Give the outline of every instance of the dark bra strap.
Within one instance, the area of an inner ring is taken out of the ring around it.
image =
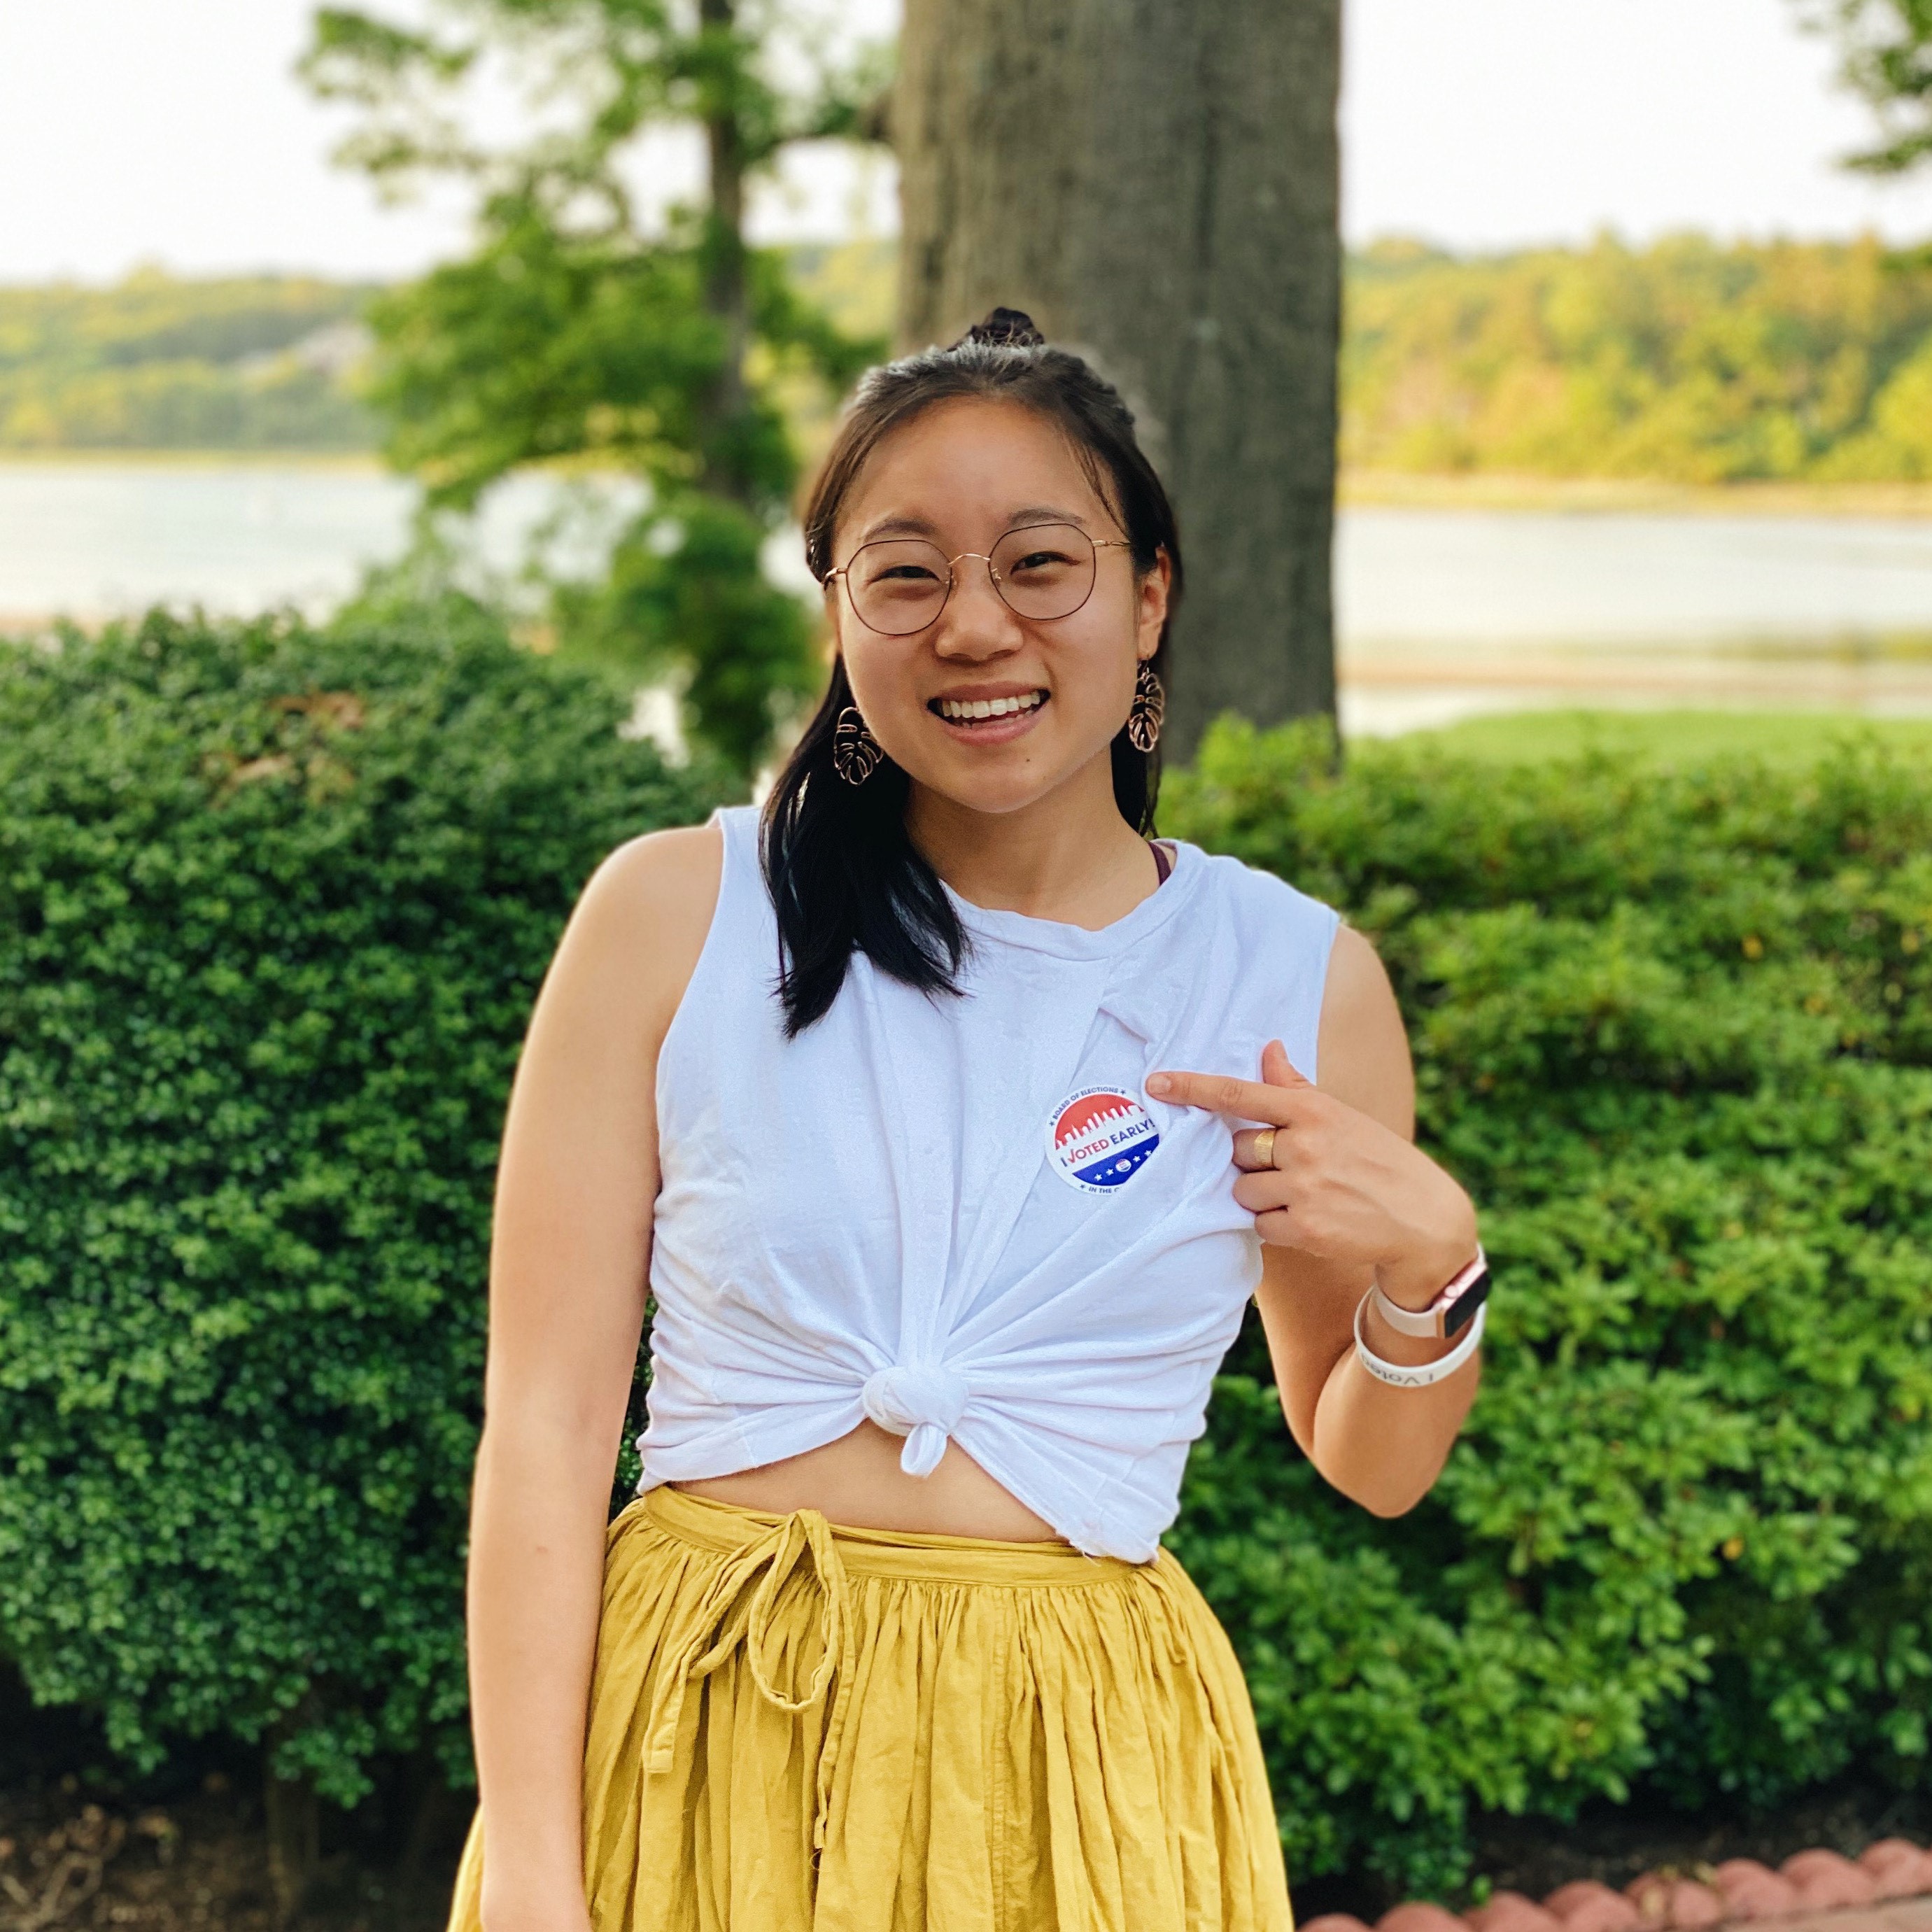
[[[1148,840],[1148,843],[1154,856],[1157,873],[1157,887],[1165,884],[1172,870],[1173,861],[1164,844],[1158,840]]]

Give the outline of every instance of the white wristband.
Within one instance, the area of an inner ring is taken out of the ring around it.
[[[1393,1364],[1372,1354],[1364,1341],[1362,1327],[1363,1315],[1372,1298],[1373,1290],[1358,1304],[1353,1322],[1356,1357],[1366,1371],[1379,1381],[1394,1387],[1410,1388],[1426,1388],[1448,1378],[1466,1363],[1480,1345],[1486,1320],[1486,1305],[1478,1307],[1464,1336],[1449,1353],[1434,1362],[1412,1366]]]

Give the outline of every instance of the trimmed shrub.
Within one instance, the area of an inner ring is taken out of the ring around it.
[[[605,852],[644,830],[702,817],[716,788],[618,735],[626,706],[608,683],[518,651],[478,614],[411,634],[149,619],[136,628],[0,650],[0,1642],[40,1700],[98,1708],[117,1749],[152,1764],[172,1732],[268,1736],[279,1773],[351,1802],[376,1752],[439,1744],[458,1772],[466,1760],[460,1570],[478,1409],[489,1198],[507,1083],[536,987],[576,892]]]
[[[1483,1808],[1562,1816],[1640,1785],[1682,1804],[1778,1799],[1852,1767],[1924,1781],[1932,1678],[1932,784],[1866,743],[1792,773],[1735,761],[1672,773],[1592,760],[1508,770],[1370,745],[1338,774],[1318,735],[1222,729],[1172,790],[1167,829],[1270,868],[1347,910],[1389,961],[1415,1042],[1423,1133],[1476,1194],[1498,1278],[1483,1396],[1438,1486],[1409,1517],[1382,1523],[1329,1492],[1289,1441],[1252,1331],[1222,1378],[1173,1541],[1226,1622],[1247,1664],[1295,1876],[1350,1868],[1403,1889],[1454,1889]],[[138,629],[0,654],[0,1641],[40,1698],[99,1708],[118,1749],[152,1762],[176,1732],[267,1737],[280,1772],[352,1801],[376,1753],[432,1745],[465,1771],[459,1564],[478,1394],[488,1198],[506,1082],[538,978],[582,880],[626,836],[702,815],[717,788],[622,739],[609,688],[515,651],[480,619],[434,631],[212,626],[152,618]]]
[[[1472,1811],[1483,1806],[1569,1816],[1584,1799],[1645,1786],[1678,1805],[1778,1799],[1852,1767],[1922,1784],[1932,1690],[1932,782],[1871,742],[1850,741],[1795,773],[1736,760],[1673,773],[1596,759],[1508,770],[1393,746],[1363,746],[1338,776],[1323,736],[1222,728],[1172,791],[1166,828],[1270,868],[1342,908],[1381,947],[1406,1013],[1418,1065],[1420,1136],[1472,1188],[1497,1276],[1483,1394],[1441,1482],[1410,1516],[1378,1522],[1327,1490],[1288,1438],[1252,1324],[1220,1384],[1174,1543],[1228,1625],[1250,1670],[1294,1875],[1366,1869],[1401,1888],[1452,1890],[1466,1874]]]

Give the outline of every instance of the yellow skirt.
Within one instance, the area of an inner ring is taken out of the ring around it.
[[[833,1527],[812,1510],[773,1515],[657,1488],[611,1525],[586,1748],[584,1805],[585,1883],[596,1932],[1288,1932],[1292,1922],[1281,1851],[1252,1712],[1235,1656],[1210,1610],[1171,1554],[1144,1566],[1085,1557],[1069,1546]],[[477,1932],[482,1848],[474,1829],[458,1876],[450,1932]]]

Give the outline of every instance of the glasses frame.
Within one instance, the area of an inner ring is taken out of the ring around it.
[[[1026,530],[1066,528],[1078,531],[1096,553],[1094,574],[1078,604],[1052,618],[1033,617],[1018,610],[1007,596],[990,554],[963,552],[948,560],[946,586],[939,606],[923,624],[905,632],[884,631],[870,622],[860,610],[849,580],[850,568],[866,548],[890,543],[928,541],[926,539],[893,537],[874,539],[856,548],[844,564],[828,571],[821,582],[828,587],[835,579],[843,579],[847,601],[856,621],[877,635],[898,638],[917,636],[939,621],[958,584],[958,563],[970,558],[986,562],[993,590],[1004,606],[1026,622],[1058,622],[1077,614],[1090,598],[1097,577],[1098,552],[1110,548],[1132,549],[1132,540],[1094,538],[1077,524],[1058,520],[1011,526],[995,539],[996,551],[1007,537]],[[929,546],[938,552],[938,544]]]

